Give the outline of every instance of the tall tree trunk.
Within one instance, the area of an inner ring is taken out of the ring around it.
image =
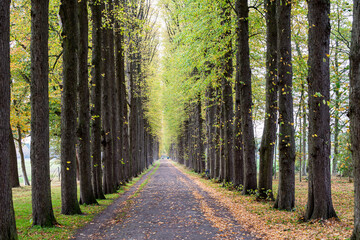
[[[339,144],[340,124],[340,118],[339,114],[340,104],[341,92],[340,94],[341,81],[339,73],[339,66],[338,57],[339,51],[338,53],[339,43],[337,39],[335,41],[335,61],[334,65],[335,69],[335,76],[336,74],[335,81],[335,90],[334,88],[335,96],[335,108],[336,108],[334,116],[334,154],[332,162],[332,174],[335,176],[337,173],[337,165],[339,153]]]
[[[198,133],[198,137],[197,141],[198,149],[197,158],[199,162],[199,166],[198,169],[199,173],[203,173],[206,169],[205,168],[204,149],[204,142],[203,129],[203,125],[202,110],[201,97],[199,93],[196,106],[197,123],[198,127],[197,129]]]
[[[77,133],[78,137],[79,160],[80,196],[80,204],[93,204],[97,203],[93,190],[91,182],[91,166],[90,143],[90,113],[89,98],[88,73],[88,19],[87,0],[82,0],[78,2],[79,35],[78,72],[78,95],[79,93],[78,102],[79,112],[78,129]]]
[[[129,146],[130,153],[130,157],[132,173],[131,174],[132,177],[136,177],[137,173],[136,148],[136,111],[137,113],[136,95],[135,97],[136,92],[135,85],[136,85],[135,81],[134,70],[134,65],[133,61],[134,61],[133,53],[131,53],[132,49],[130,46],[130,57],[128,65],[129,63],[130,76],[129,80],[130,96],[130,111],[129,118],[130,148]]]
[[[222,84],[223,106],[223,113],[224,135],[224,167],[223,180],[226,182],[232,182],[232,171],[231,171],[233,163],[233,122],[234,114],[233,105],[232,82],[231,80],[233,72],[232,49],[232,45],[231,40],[228,39],[231,34],[231,30],[229,28],[231,24],[231,12],[232,10],[230,4],[226,3],[223,9],[222,23],[226,29],[224,35],[224,39],[226,39],[225,48],[225,53],[222,60],[223,61],[222,70]]]
[[[234,131],[234,155],[233,168],[234,182],[233,180],[234,186],[238,187],[243,186],[244,182],[244,152],[242,135],[241,122],[241,98],[240,87],[241,89],[240,75],[239,71],[236,72],[235,93],[235,108]],[[239,58],[239,54],[237,54],[237,58]],[[239,62],[237,59],[237,63]]]
[[[354,224],[354,229],[352,234],[351,239],[356,240],[360,239],[360,138],[359,140],[360,134],[360,76],[360,0],[354,0],[352,33],[350,55],[350,124],[350,132],[352,147],[352,155],[354,166],[354,183],[355,193]]]
[[[102,5],[95,0],[91,1],[92,18],[93,22],[92,39],[92,62],[91,77],[92,75],[91,84],[91,154],[91,159],[92,182],[95,198],[100,199],[105,199],[102,188],[102,180],[101,157],[101,108],[102,100],[101,102],[102,82],[101,70],[102,54],[101,48],[102,36],[102,30],[101,32],[102,22],[101,17]]]
[[[238,38],[237,48],[239,56],[237,66],[239,72],[241,85],[240,88],[241,97],[240,99],[242,112],[241,116],[244,147],[244,183],[243,194],[248,194],[257,188],[257,179],[255,155],[255,146],[254,131],[252,119],[252,100],[251,75],[249,49],[249,41],[248,18],[249,15],[248,0],[236,0],[236,7],[238,16],[238,26],[239,30],[237,40]]]
[[[276,11],[276,1],[270,0],[265,0],[265,10],[267,33],[267,38],[266,45],[267,43],[266,62],[266,104],[264,126],[260,149],[260,160],[259,187],[258,185],[259,193],[259,198],[264,199],[268,198],[273,199],[272,186],[273,163],[277,128],[277,95],[278,91],[277,87],[278,83],[277,78],[277,34]]]
[[[5,0],[0,2],[0,207],[0,239],[9,240],[17,239],[17,235],[12,198],[12,192],[9,179],[10,175],[10,152],[9,139],[10,131],[9,133],[10,113],[10,0]]]
[[[24,180],[24,184],[25,186],[29,186],[30,184],[27,174],[26,168],[24,155],[23,151],[22,142],[22,135],[20,126],[18,126],[17,128],[18,136],[18,140],[17,138],[19,148],[19,152],[21,159],[21,167],[23,175]]]
[[[103,66],[104,76],[102,84],[102,132],[103,155],[102,160],[104,168],[103,179],[103,190],[105,194],[114,193],[115,189],[113,182],[113,143],[112,120],[112,81],[112,72],[111,68],[113,67],[111,60],[111,42],[113,39],[111,36],[113,30],[106,28],[103,31]],[[105,8],[109,8],[108,4]],[[109,9],[106,11],[109,12]]]
[[[295,205],[295,141],[293,109],[292,84],[292,72],[291,37],[291,1],[287,0],[277,0],[277,20],[278,36],[277,41],[278,57],[279,103],[279,182],[278,193],[274,207],[280,209],[291,211]]]
[[[31,108],[31,145],[30,154],[31,162],[32,200],[32,215],[33,225],[47,226],[53,226],[56,222],[53,211],[51,199],[49,145],[49,109],[48,86],[48,71],[49,67],[48,62],[48,18],[49,0],[31,0],[31,11]]]
[[[220,179],[220,172],[221,152],[221,142],[220,138],[221,132],[221,125],[220,121],[221,117],[221,103],[220,89],[217,87],[215,91],[216,100],[215,113],[215,120],[214,127],[215,125],[214,134],[215,149],[214,170],[214,178]]]
[[[330,154],[331,149],[330,134],[330,115],[328,103],[330,99],[329,53],[330,25],[329,15],[330,13],[330,0],[308,0],[309,10],[308,16],[309,22],[309,38],[308,42],[309,50],[309,58],[308,62],[309,68],[309,74],[308,78],[309,88],[309,141],[308,145],[309,159],[309,163],[308,200],[305,219],[327,219],[337,216],[333,207],[331,195]]]
[[[208,156],[208,168],[210,172],[210,177],[213,178],[215,177],[214,170],[215,172],[215,150],[216,146],[215,137],[215,128],[216,130],[215,121],[216,101],[214,100],[215,96],[215,90],[213,87],[209,87],[207,93],[207,105],[206,109],[207,121],[207,140],[208,148],[207,146]]]
[[[76,164],[76,151],[75,147],[76,143],[76,136],[75,134],[77,126],[77,108],[75,103],[77,102],[77,92],[76,92],[78,81],[77,61],[78,47],[78,32],[77,9],[77,0],[62,0],[60,7],[60,15],[63,27],[63,85],[62,97],[61,126],[61,198],[62,200],[61,213],[67,215],[80,214],[81,212],[77,196]]]
[[[120,22],[117,18],[115,21],[115,52],[116,80],[118,108],[117,117],[118,127],[118,131],[117,135],[119,139],[118,138],[118,143],[119,159],[118,159],[120,166],[120,175],[119,179],[122,184],[126,181],[126,169],[125,165],[126,161],[126,156],[125,151],[128,151],[125,148],[126,141],[129,139],[124,138],[124,124],[126,121],[126,116],[127,118],[126,111],[124,114],[124,104],[126,108],[126,91],[125,78],[124,41],[124,37],[123,32],[121,28]],[[115,0],[115,5],[119,7],[119,0]]]
[[[114,192],[118,188],[119,184],[117,180],[118,178],[118,162],[119,158],[118,145],[118,139],[117,134],[118,124],[117,117],[118,113],[118,109],[117,90],[118,92],[116,81],[116,76],[115,69],[116,71],[115,53],[114,30],[114,0],[109,0],[108,7],[109,5],[109,20],[110,26],[108,30],[109,38],[109,64],[107,64],[107,68],[109,68],[109,96],[111,100],[111,103],[109,107],[110,111],[111,131],[112,136],[111,140],[112,146],[112,180],[111,184]]]
[[[12,188],[16,187],[20,187],[19,176],[18,171],[17,156],[16,152],[16,148],[12,131],[11,126],[9,127],[10,137],[9,135],[10,152],[10,178],[11,186]]]

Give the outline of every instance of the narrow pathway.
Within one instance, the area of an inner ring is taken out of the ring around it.
[[[151,176],[151,172],[144,176],[140,182],[129,190],[127,193],[117,200],[102,214],[75,235],[74,239],[162,239],[166,240],[177,239],[257,239],[249,233],[245,231],[236,221],[228,210],[219,204],[209,196],[209,194],[194,183],[184,174],[176,168],[168,161],[162,160],[158,170]],[[147,185],[137,194],[136,190],[142,182],[146,181],[149,178]]]

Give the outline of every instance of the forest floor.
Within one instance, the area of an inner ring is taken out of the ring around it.
[[[117,200],[102,213],[86,226],[78,231],[73,238],[76,239],[198,239],[256,239],[261,238],[261,234],[255,235],[244,229],[227,207],[222,204],[205,188],[194,181],[193,177],[175,167],[169,160],[161,160],[159,167],[150,172],[140,181]]]
[[[304,176],[300,183],[298,174],[296,180],[296,203],[296,207],[292,212],[284,211],[280,211],[273,208],[274,201],[256,201],[256,194],[249,196],[244,196],[238,191],[230,191],[229,186],[225,186],[212,180],[208,180],[189,170],[182,165],[174,163],[177,168],[188,175],[192,182],[196,184],[205,191],[222,206],[228,209],[228,210],[237,221],[240,224],[249,231],[263,239],[325,239],[349,239],[352,233],[354,217],[353,218],[354,202],[354,198],[353,183],[349,182],[349,178],[332,177],[332,196],[334,207],[339,218],[338,220],[333,219],[327,220],[317,220],[304,223],[303,218],[306,208],[308,183]],[[278,179],[274,179],[273,184],[273,191],[276,198],[278,183]]]

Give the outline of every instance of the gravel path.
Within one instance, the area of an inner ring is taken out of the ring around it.
[[[150,172],[146,175],[134,186],[110,206],[92,222],[77,232],[73,239],[162,239],[166,240],[177,239],[257,239],[246,231],[238,224],[229,211],[209,196],[209,194],[194,183],[187,176],[177,169],[168,160],[162,160],[158,169],[154,173]],[[138,186],[148,179],[148,182],[142,190],[137,192]]]

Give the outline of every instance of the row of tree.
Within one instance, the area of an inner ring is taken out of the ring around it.
[[[165,117],[168,123],[168,131],[172,144],[168,147],[173,158],[198,172],[209,171],[210,178],[215,178],[241,188],[244,195],[258,192],[259,198],[273,198],[272,189],[276,146],[278,146],[279,187],[274,207],[279,209],[292,210],[295,206],[295,167],[296,159],[300,160],[299,170],[308,172],[308,199],[305,220],[337,218],[332,202],[331,193],[331,176],[330,155],[332,147],[331,130],[331,123],[335,126],[333,138],[334,144],[333,172],[337,173],[339,161],[339,140],[342,128],[348,124],[344,117],[348,100],[345,96],[350,96],[350,129],[352,158],[346,158],[354,163],[355,188],[356,196],[354,239],[360,239],[359,222],[359,197],[358,114],[359,102],[357,90],[360,79],[358,74],[359,60],[359,0],[353,2],[353,20],[351,45],[349,39],[342,33],[347,24],[341,15],[352,4],[335,2],[334,11],[330,11],[330,0],[310,0],[305,3],[300,1],[280,0],[265,0],[261,10],[255,1],[249,1],[254,5],[248,6],[248,0],[224,1],[212,2],[204,0],[179,2],[170,0],[164,2],[169,41],[167,51],[173,54],[168,61],[184,66],[184,70],[178,70],[180,85],[165,75],[168,93],[167,98],[171,99],[175,89],[181,93],[176,110],[183,113],[175,119],[173,115],[174,110],[169,107]],[[257,123],[257,105],[253,100],[259,95],[258,88],[265,99],[264,106],[263,132],[259,152],[259,180],[257,180],[255,124]],[[350,68],[350,91],[342,89],[340,79],[343,73],[348,74]],[[298,19],[308,22],[308,31],[297,24]],[[265,75],[265,87],[258,87],[258,79]],[[257,38],[263,29],[266,34],[266,43]],[[351,49],[349,54],[346,49],[339,46],[346,41]],[[345,60],[340,59],[341,51],[345,51]],[[304,168],[305,159],[307,150],[308,166]],[[294,105],[294,97],[298,95],[298,105]],[[331,25],[336,38],[331,38]],[[165,71],[173,71],[170,63]],[[264,53],[265,58],[263,63],[260,56]],[[307,40],[307,48],[301,45]],[[249,16],[250,9],[254,9],[253,13]],[[294,59],[292,52],[296,53]]]
[[[148,1],[91,1],[61,0],[57,5],[49,7],[49,0],[31,0],[31,40],[29,57],[10,63],[10,54],[20,45],[24,51],[28,50],[22,39],[16,39],[16,32],[10,42],[10,13],[18,8],[24,8],[25,2],[14,2],[10,8],[10,1],[2,1],[0,5],[0,46],[0,83],[1,87],[0,126],[0,190],[0,239],[17,239],[10,181],[10,139],[10,85],[15,86],[19,81],[19,76],[28,80],[21,86],[26,90],[30,85],[30,91],[23,94],[25,99],[30,97],[31,113],[30,127],[31,149],[32,219],[33,225],[51,226],[56,223],[51,201],[50,166],[50,138],[60,134],[61,166],[61,213],[68,215],[81,213],[79,204],[95,204],[107,194],[116,192],[118,188],[140,173],[158,158],[159,144],[152,122],[157,121],[148,113],[147,106],[150,96],[146,79],[152,72],[151,67],[158,43],[156,32],[152,27],[156,18]],[[53,46],[51,26],[54,22],[52,12],[54,7],[59,10],[62,48],[53,66],[49,66],[49,45]],[[57,62],[62,62],[59,73],[63,81],[52,85],[49,80],[49,70],[53,75]],[[55,112],[61,116],[57,119],[59,128],[49,125],[49,115]],[[59,89],[61,93],[56,96],[60,103],[55,106],[49,96],[53,89]],[[80,183],[80,202],[77,195],[77,166],[79,170],[78,176]],[[15,67],[21,74],[11,77],[10,72]],[[17,65],[30,65],[29,70]],[[19,135],[23,130],[18,123]],[[88,10],[90,5],[91,17],[90,22]],[[51,136],[50,130],[58,133]],[[21,122],[21,116],[15,120]],[[24,109],[16,112],[23,113]]]

